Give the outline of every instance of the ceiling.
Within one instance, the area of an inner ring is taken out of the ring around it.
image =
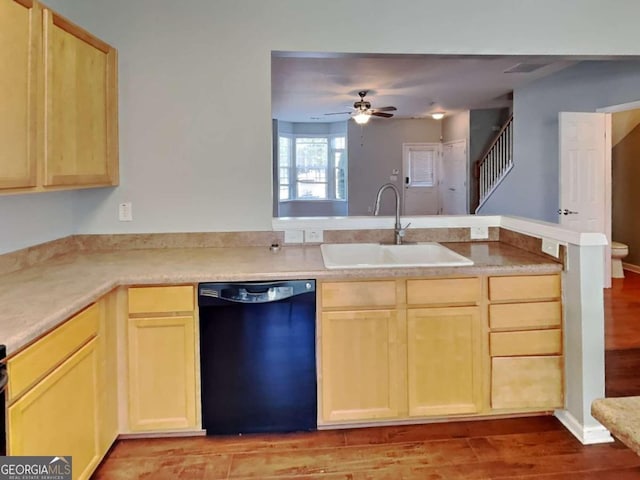
[[[351,111],[354,102],[358,100],[358,91],[368,90],[366,99],[376,108],[392,105],[396,107],[395,118],[421,118],[438,111],[450,114],[465,110],[503,107],[510,106],[513,90],[522,85],[576,64],[576,59],[555,56],[423,55],[385,55],[319,54],[274,52],[272,56],[272,117],[280,120],[294,122],[330,122],[348,120],[349,114],[328,116],[324,113]],[[530,72],[504,73],[515,67],[536,69]]]

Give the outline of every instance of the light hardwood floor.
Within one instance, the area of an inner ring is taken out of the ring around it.
[[[118,441],[94,476],[97,480],[170,479],[359,480],[461,479],[468,480],[511,479],[534,480],[613,480],[640,479],[640,458],[618,442],[611,444],[583,446],[553,417],[529,418],[330,431],[284,435],[251,435],[240,437],[213,437]],[[625,280],[614,280],[612,289],[605,291],[606,372],[607,396],[640,394],[640,275],[627,272]]]

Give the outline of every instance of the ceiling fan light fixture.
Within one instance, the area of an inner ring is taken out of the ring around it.
[[[444,115],[445,115],[444,112],[435,112],[431,115],[434,120],[439,120],[443,119]]]
[[[368,123],[369,120],[371,115],[365,111],[361,111],[352,117],[357,124],[365,125],[364,124]]]

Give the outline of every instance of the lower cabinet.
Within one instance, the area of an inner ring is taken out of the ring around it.
[[[320,376],[321,424],[359,423],[436,417],[475,416],[541,412],[563,407],[562,305],[559,275],[538,275],[444,278],[387,279],[322,282],[320,290]]]
[[[336,421],[397,418],[400,414],[401,402],[400,379],[401,352],[399,346],[399,328],[397,313],[391,310],[326,312],[322,314],[322,373],[323,384],[322,395],[322,415],[325,420]]]
[[[322,422],[374,421],[478,413],[482,407],[482,331],[479,307],[480,283],[479,278],[459,279],[465,287],[456,289],[457,282],[449,279],[337,282],[326,282],[321,285],[321,380]]]
[[[482,408],[481,385],[482,387],[481,327],[478,307],[453,307],[451,308],[433,308],[411,309],[407,310],[408,382],[408,407],[410,416],[424,416],[478,413]]]
[[[8,427],[8,455],[53,455],[73,457],[73,479],[88,479],[106,452],[102,438],[110,437],[109,446],[113,440],[117,424],[107,425],[108,419],[115,417],[115,412],[107,412],[102,393],[101,363],[107,353],[98,330],[104,310],[102,304],[94,304],[8,361],[9,376],[15,375],[14,391],[9,393],[10,403],[7,411]]]
[[[194,291],[192,286],[172,287],[137,287],[129,289],[128,348],[129,428],[132,432],[195,429],[199,426],[197,415],[196,354],[196,341],[194,307]]]
[[[10,455],[72,455],[73,479],[87,479],[102,458],[98,451],[97,365],[96,342],[95,338],[66,361],[51,374],[21,398],[8,409],[10,432],[16,432],[15,436],[9,435]]]
[[[195,381],[194,320],[192,316],[129,319],[128,337],[129,343],[129,409],[130,427],[132,431],[183,429],[196,426],[195,395],[196,390]]]
[[[489,277],[489,312],[491,371],[491,407],[494,411],[505,410],[523,410],[536,411],[562,408],[564,404],[563,372],[562,313],[560,279],[559,275]]]

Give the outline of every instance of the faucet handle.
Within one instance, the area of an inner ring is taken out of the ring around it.
[[[411,224],[411,222],[407,223],[403,228],[402,225],[398,231],[398,235],[401,237],[404,237],[406,233],[406,231],[409,227]]]

